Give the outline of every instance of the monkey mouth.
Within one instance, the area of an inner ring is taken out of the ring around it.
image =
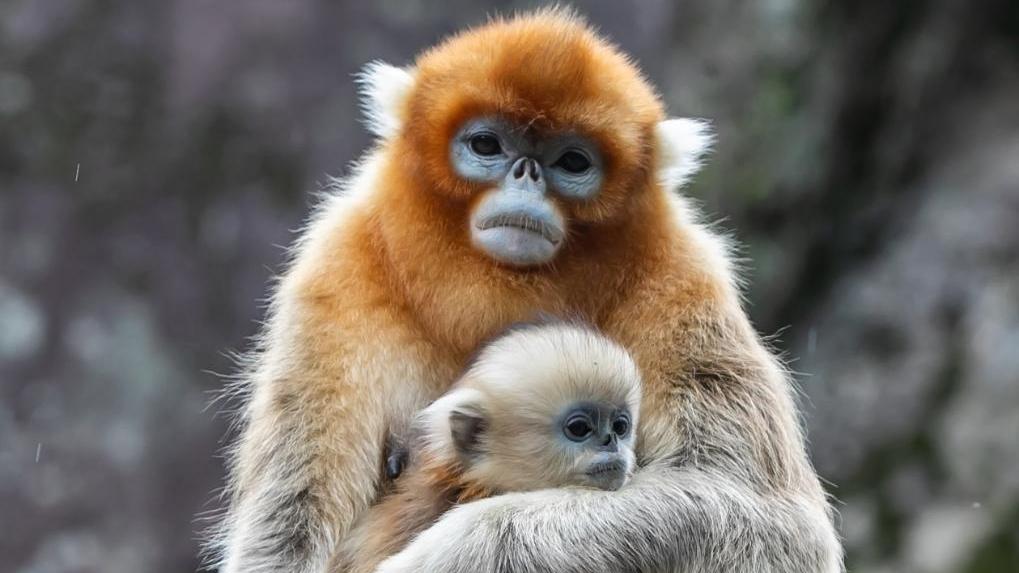
[[[625,467],[621,462],[613,461],[592,464],[586,471],[585,475],[592,486],[605,490],[617,490],[626,482],[627,478]]]
[[[623,464],[616,462],[603,462],[591,465],[586,472],[587,475],[591,477],[605,477],[622,473],[624,469]]]
[[[536,202],[530,197],[520,198],[514,195],[507,197],[497,195],[481,205],[471,219],[471,241],[472,245],[499,263],[520,268],[549,264],[565,242],[565,222],[548,202]]]
[[[511,213],[509,214],[499,214],[484,219],[477,224],[477,228],[482,231],[497,228],[517,229],[539,235],[553,245],[558,246],[564,236],[562,230],[538,218],[523,213]]]

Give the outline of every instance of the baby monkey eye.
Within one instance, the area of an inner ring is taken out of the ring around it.
[[[564,432],[566,437],[574,441],[582,441],[588,438],[594,431],[593,425],[589,419],[583,415],[574,415],[567,419],[564,425]]]
[[[612,432],[620,437],[624,437],[630,432],[630,420],[624,415],[616,418],[612,424]]]
[[[569,173],[578,174],[586,172],[591,166],[591,162],[589,158],[581,152],[574,150],[569,150],[564,153],[553,165],[561,168]]]
[[[500,154],[502,150],[498,138],[493,134],[489,132],[482,132],[471,136],[469,140],[469,145],[473,152],[481,156],[494,156]]]

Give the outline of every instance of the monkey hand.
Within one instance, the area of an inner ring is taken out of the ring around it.
[[[385,464],[385,476],[387,480],[394,481],[400,477],[406,467],[409,457],[409,451],[406,445],[399,442],[391,436],[387,441],[386,447]]]
[[[508,519],[511,509],[503,495],[472,502],[452,509],[431,527],[420,534],[400,552],[381,563],[374,573],[462,573],[495,570],[500,557],[490,542]]]

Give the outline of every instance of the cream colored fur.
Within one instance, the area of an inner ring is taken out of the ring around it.
[[[378,500],[386,435],[404,431],[416,412],[447,391],[472,350],[486,337],[539,311],[581,315],[628,350],[643,376],[637,470],[629,484],[615,493],[564,488],[511,494],[469,503],[451,511],[379,571],[437,573],[584,571],[670,571],[690,573],[836,573],[842,570],[842,555],[829,504],[808,459],[788,373],[755,332],[744,312],[726,241],[702,223],[688,200],[673,191],[693,175],[710,140],[702,123],[665,119],[660,101],[632,63],[569,12],[555,9],[488,23],[422,55],[412,72],[376,64],[363,77],[369,126],[381,139],[337,193],[323,200],[293,250],[293,260],[275,288],[267,323],[236,388],[244,400],[237,441],[230,451],[227,512],[211,544],[216,564],[226,573],[321,573],[354,522]],[[579,223],[556,264],[529,272],[506,271],[469,249],[464,223],[471,187],[450,173],[442,125],[473,106],[501,105],[504,85],[523,88],[510,107],[538,118],[587,122],[613,150],[615,163],[595,201],[568,206]],[[573,97],[578,81],[587,87],[585,101]],[[555,366],[535,361],[535,372]]]
[[[552,426],[561,409],[572,403],[587,401],[624,405],[628,408],[634,427],[639,421],[640,377],[636,366],[625,350],[589,328],[564,323],[523,329],[501,337],[486,346],[454,389],[422,412],[420,425],[427,430],[425,446],[435,458],[448,459],[456,452],[450,440],[449,414],[456,409],[478,409],[487,422],[484,456],[465,471],[464,480],[494,491],[519,491],[578,484],[576,476],[586,458],[579,458],[555,451],[549,443],[553,436]],[[633,468],[633,450],[622,448]]]

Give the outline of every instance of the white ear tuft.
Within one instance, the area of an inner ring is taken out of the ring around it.
[[[706,154],[714,140],[714,136],[707,121],[684,118],[663,120],[656,127],[656,135],[659,154],[659,163],[657,173],[658,181],[668,190],[675,190],[685,184],[700,169],[702,157]]]
[[[396,67],[380,61],[368,63],[357,78],[362,99],[361,103],[365,116],[365,121],[371,133],[386,139],[397,133],[401,126],[401,108],[414,82],[414,77],[411,70]]]

